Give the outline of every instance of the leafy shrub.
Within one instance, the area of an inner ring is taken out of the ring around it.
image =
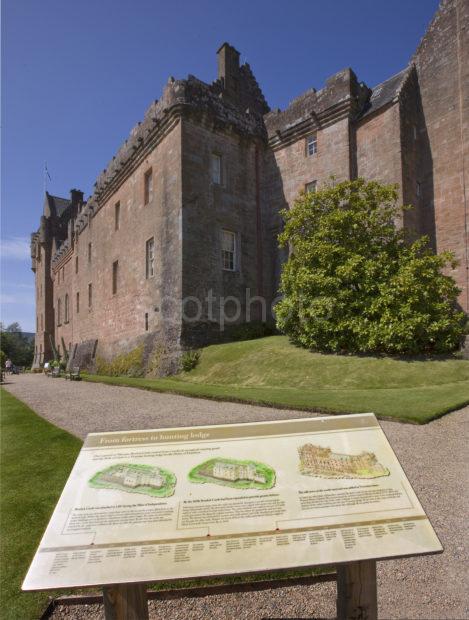
[[[181,367],[183,371],[188,372],[194,369],[198,365],[200,358],[201,354],[201,350],[188,350],[183,353],[180,360]]]
[[[232,341],[239,341],[250,340],[272,335],[276,332],[275,325],[273,324],[260,321],[253,321],[230,326],[226,330],[227,338]]]
[[[100,357],[97,357],[96,364],[96,371],[98,375],[119,376],[140,377],[144,375],[143,364],[143,344],[128,353],[119,355],[108,361]]]
[[[379,352],[395,354],[410,354],[451,351],[457,347],[463,334],[463,313],[457,310],[457,297],[460,291],[451,277],[441,272],[448,266],[455,266],[453,255],[448,252],[437,255],[432,252],[425,236],[411,242],[406,240],[404,230],[396,227],[395,221],[403,213],[397,206],[396,187],[358,179],[337,184],[314,193],[305,193],[300,196],[291,210],[284,210],[285,228],[279,238],[281,245],[291,247],[290,257],[282,269],[281,288],[284,297],[276,307],[277,325],[298,344],[311,349],[327,352]]]

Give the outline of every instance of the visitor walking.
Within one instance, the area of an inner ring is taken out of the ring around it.
[[[7,374],[11,374],[12,370],[12,365],[13,367],[12,361],[8,358],[5,363],[5,369]]]

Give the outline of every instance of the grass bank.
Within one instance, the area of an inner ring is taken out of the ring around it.
[[[21,593],[21,584],[82,443],[76,438],[39,417],[28,407],[2,388],[0,392],[1,414],[1,498],[0,509],[2,534],[0,546],[1,550],[0,563],[1,580],[0,607],[2,620],[32,620],[40,617],[52,593]]]
[[[203,349],[199,364],[193,371],[169,378],[155,379],[86,375],[86,380],[200,397],[244,402],[296,409],[340,413],[372,411],[379,416],[417,423],[425,423],[455,409],[469,404],[469,361],[454,358],[414,359],[405,360],[385,357],[343,356],[313,353],[294,346],[283,336],[274,336],[261,339],[210,346]]]

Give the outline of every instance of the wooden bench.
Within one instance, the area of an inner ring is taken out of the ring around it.
[[[80,371],[80,366],[76,366],[71,368],[71,369],[65,376],[66,379],[75,380],[81,380]]]
[[[53,378],[60,377],[61,373],[60,367],[53,367],[51,371],[48,376],[52,377]]]

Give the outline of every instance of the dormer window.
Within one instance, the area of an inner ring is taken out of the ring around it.
[[[306,152],[308,156],[311,156],[316,154],[318,149],[317,142],[317,134],[312,134],[306,138]]]

